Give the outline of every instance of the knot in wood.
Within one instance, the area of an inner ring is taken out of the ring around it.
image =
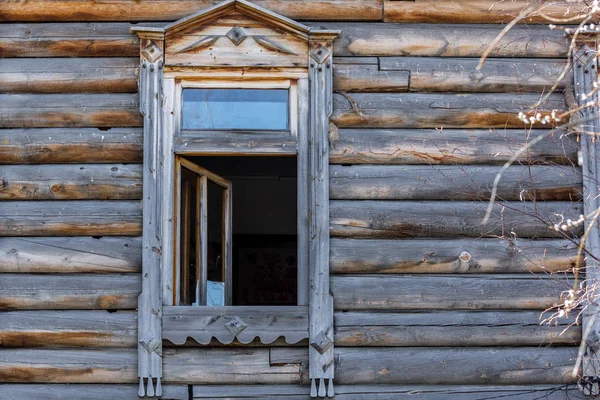
[[[1,178],[0,180],[0,187],[1,189],[4,185],[4,182]]]
[[[62,188],[60,184],[54,184],[50,186],[50,191],[53,193],[58,193],[60,192]]]
[[[459,257],[462,262],[468,262],[470,261],[472,257],[471,254],[465,251],[463,251],[460,255]]]

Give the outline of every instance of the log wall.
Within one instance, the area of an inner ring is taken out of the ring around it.
[[[344,399],[474,399],[486,391],[491,397],[573,399],[568,386],[581,331],[571,318],[552,326],[540,325],[540,312],[559,303],[561,291],[568,289],[577,254],[576,245],[547,227],[581,214],[582,178],[577,162],[578,142],[558,131],[519,156],[501,180],[490,224],[480,224],[497,170],[525,144],[548,131],[546,124],[528,129],[515,117],[558,80],[566,64],[568,39],[533,18],[514,28],[496,45],[482,70],[475,71],[479,56],[526,1],[260,0],[255,3],[313,26],[343,30],[334,47],[334,122],[338,134],[331,142],[331,287],[334,294],[337,398]],[[129,22],[174,20],[214,4],[217,0],[117,0],[106,2],[87,0],[35,0],[3,3],[0,21],[0,191],[0,399],[136,398],[136,306],[141,282],[141,166],[143,141],[137,91],[138,39],[129,32]],[[278,341],[273,347],[237,346],[200,349],[193,345],[165,349],[165,399],[237,397],[266,399],[305,398],[308,359],[305,344],[293,349]],[[549,112],[567,108],[572,77],[568,72],[540,111]]]

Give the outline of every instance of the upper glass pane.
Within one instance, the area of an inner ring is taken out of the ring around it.
[[[183,129],[212,130],[288,130],[288,89],[193,89],[183,89]]]

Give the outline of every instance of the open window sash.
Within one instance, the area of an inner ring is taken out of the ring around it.
[[[180,254],[176,254],[176,272],[174,286],[175,304],[204,306],[217,304],[210,300],[215,297],[220,298],[222,303],[217,305],[231,306],[232,301],[232,185],[230,181],[182,157],[176,156],[176,188],[177,198],[176,203],[177,241]],[[216,185],[222,190],[221,201],[221,253],[219,257],[213,254],[209,261],[209,215],[219,210],[209,209],[209,182]],[[213,268],[219,267],[219,260],[221,281],[209,281],[209,264],[212,260]]]

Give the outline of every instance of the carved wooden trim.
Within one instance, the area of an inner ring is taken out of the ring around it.
[[[183,307],[165,306],[163,310],[163,338],[170,341],[174,344],[183,344],[190,338],[203,345],[208,345],[214,338],[222,344],[229,344],[236,340],[241,343],[248,344],[258,338],[262,344],[270,344],[282,336],[289,345],[297,343],[308,338],[308,306],[282,306],[262,307],[258,306],[206,307]]]
[[[591,136],[600,134],[600,120],[598,106],[584,108],[578,117],[582,119],[579,128],[586,133],[580,135],[582,158],[581,156],[584,192],[584,215],[590,215],[600,208],[599,189],[598,183],[600,178],[600,142],[597,138]],[[590,301],[582,319],[583,332],[589,331],[586,341],[586,349],[583,361],[582,376],[580,382],[584,394],[596,396],[600,394],[600,389],[598,381],[600,377],[600,318],[597,314],[600,310],[595,304],[598,300]],[[580,107],[592,101],[597,105],[599,98],[598,93],[593,86],[598,77],[596,51],[585,45],[574,53],[574,84],[576,97]],[[588,288],[597,286],[600,282],[600,271],[598,263],[594,258],[600,258],[600,231],[597,223],[590,227],[586,222],[586,230],[590,230],[585,245],[586,249],[593,257],[588,256],[586,263],[586,284]],[[588,293],[593,298],[598,298],[598,293]],[[586,97],[592,92],[592,97]]]
[[[140,93],[140,110],[144,118],[143,196],[142,205],[144,215],[142,241],[142,292],[138,299],[138,356],[139,396],[160,397],[162,393],[162,307],[161,266],[162,238],[161,223],[162,215],[160,206],[161,192],[160,160],[161,102],[162,92],[163,54],[164,42],[152,39],[141,39],[141,62],[139,79]]]

